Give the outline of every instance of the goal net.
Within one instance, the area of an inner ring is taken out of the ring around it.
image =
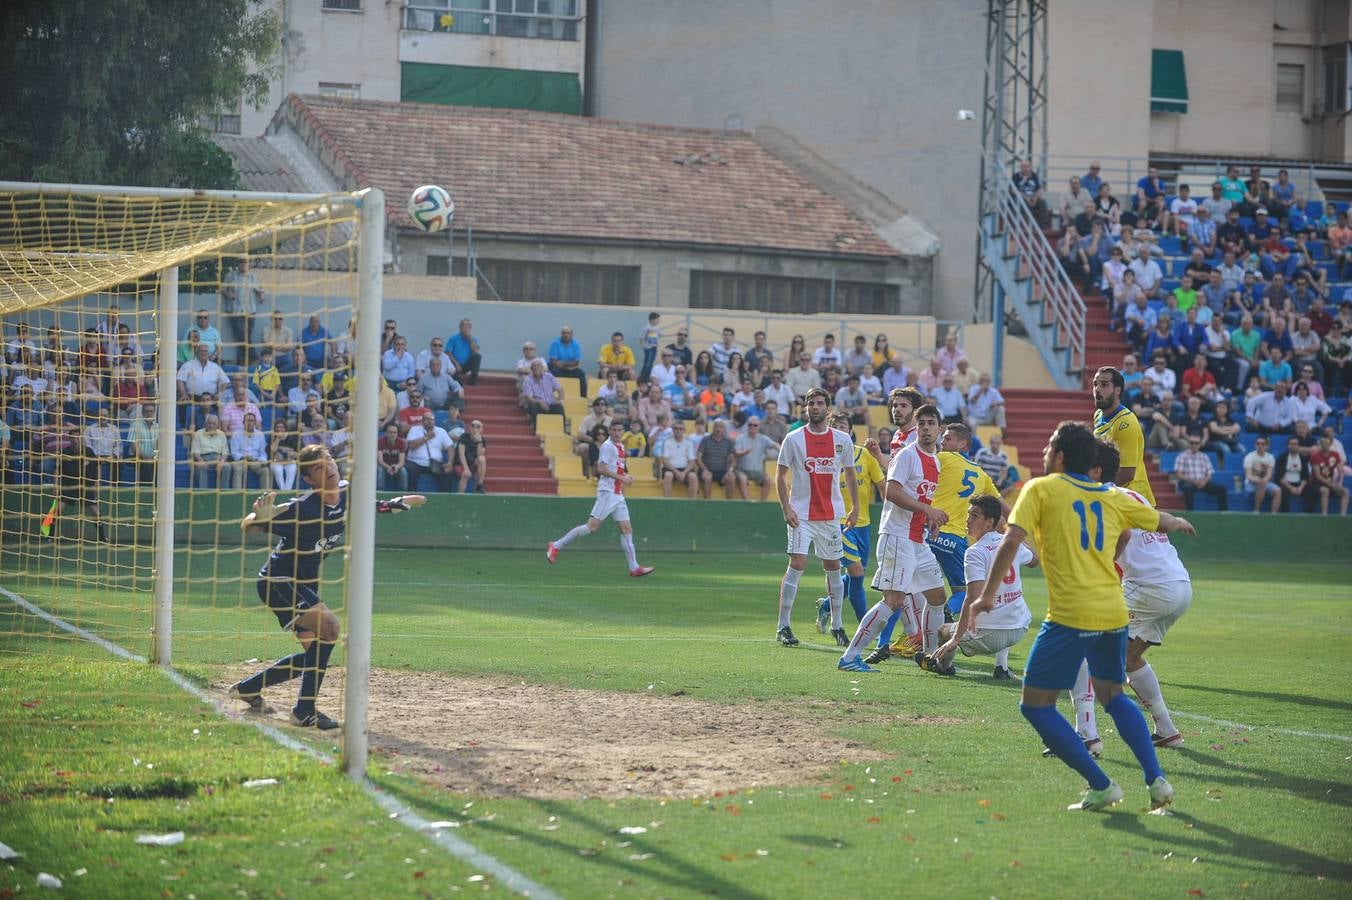
[[[276,538],[242,531],[240,522],[264,491],[276,490],[279,504],[308,488],[296,458],[310,444],[324,444],[349,480],[345,541],[309,586],[346,624],[328,667],[346,667],[345,687],[319,688],[318,707],[341,722],[347,769],[364,771],[365,678],[369,657],[376,406],[379,398],[378,343],[385,201],[378,191],[325,195],[279,195],[0,183],[0,561],[0,655],[27,661],[85,656],[92,638],[169,667],[224,700],[227,686],[302,648],[261,599],[256,583]],[[119,703],[115,676],[82,688],[135,724],[138,710]],[[287,720],[302,678],[266,687],[263,700]]]

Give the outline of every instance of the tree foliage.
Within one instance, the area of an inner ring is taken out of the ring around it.
[[[8,0],[0,5],[0,80],[5,100],[0,105],[0,179],[204,188],[238,187],[232,161],[197,124],[201,116],[233,107],[240,100],[258,109],[267,101],[268,85],[280,43],[281,26],[276,14],[260,0]]]

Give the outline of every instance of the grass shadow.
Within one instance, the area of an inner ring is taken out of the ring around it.
[[[1246,765],[1239,767],[1216,756],[1184,746],[1176,748],[1175,752],[1201,766],[1208,767],[1205,778],[1234,787],[1275,788],[1304,799],[1341,807],[1352,807],[1352,787],[1346,783],[1309,778]]]
[[[1228,698],[1243,697],[1286,705],[1291,704],[1344,712],[1352,712],[1352,702],[1334,700],[1326,698],[1286,693],[1237,689],[1231,686],[1213,686],[1168,682],[1168,687],[1224,695]]]

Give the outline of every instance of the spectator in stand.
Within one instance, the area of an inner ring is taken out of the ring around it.
[[[273,406],[277,401],[277,397],[281,384],[281,374],[273,359],[273,349],[264,345],[259,352],[259,359],[248,375],[248,384],[261,405]]]
[[[980,426],[997,426],[1003,431],[1006,426],[1005,401],[999,390],[992,386],[992,379],[989,374],[983,373],[979,376],[977,384],[970,389],[966,398],[967,424],[974,429]]]
[[[416,375],[416,369],[415,360],[412,354],[408,352],[406,338],[398,335],[394,340],[390,349],[385,352],[381,361],[383,376],[392,387],[397,387]]]
[[[967,406],[966,397],[955,387],[953,373],[945,372],[941,377],[940,385],[931,392],[931,396],[941,415],[943,423],[962,422]]]
[[[398,335],[397,323],[395,319],[390,318],[385,320],[381,337],[380,352],[382,355],[387,351],[392,349],[394,340]]]
[[[1003,450],[1003,439],[1001,433],[991,434],[988,445],[978,450],[974,457],[974,462],[985,471],[1002,494],[1013,485],[1017,478],[1011,471],[1011,466],[1007,452]]]
[[[230,436],[243,429],[245,418],[251,414],[257,423],[262,423],[262,414],[258,406],[250,399],[243,379],[232,377],[229,398],[221,404],[220,419],[222,429]]]
[[[660,389],[664,390],[674,383],[676,367],[675,356],[671,348],[663,348],[660,353],[660,360],[652,366],[649,376],[649,381],[656,384]]]
[[[197,332],[199,344],[207,348],[209,358],[214,361],[219,362],[220,351],[222,341],[220,333],[215,326],[211,325],[209,313],[204,309],[197,311],[195,322],[191,329]]]
[[[700,388],[707,386],[717,375],[716,368],[712,354],[707,350],[698,352],[693,367],[693,383]]]
[[[1128,270],[1123,251],[1120,246],[1115,245],[1110,249],[1108,260],[1104,263],[1100,286],[1105,295],[1114,300],[1114,319],[1120,319],[1122,301],[1120,295],[1125,276]]]
[[[672,435],[661,445],[660,468],[663,496],[671,497],[673,483],[680,481],[686,485],[689,497],[693,498],[697,496],[699,480],[698,470],[695,461],[696,445],[686,434],[686,427],[684,421],[676,420],[672,426]]]
[[[1226,199],[1223,194],[1223,185],[1219,180],[1211,184],[1211,196],[1201,201],[1199,209],[1206,209],[1214,225],[1218,225],[1226,221],[1229,211],[1233,205],[1230,200]]]
[[[156,421],[156,409],[153,403],[144,403],[137,407],[127,433],[127,443],[130,457],[135,466],[135,484],[152,484],[155,479],[155,463],[158,453],[158,429]]]
[[[525,378],[529,376],[533,360],[539,358],[544,363],[543,357],[539,357],[537,351],[535,343],[531,341],[525,341],[522,346],[522,356],[516,363],[514,369],[518,379],[518,390]]]
[[[1278,511],[1282,502],[1282,490],[1274,480],[1276,469],[1276,460],[1269,451],[1269,438],[1260,435],[1255,442],[1255,449],[1246,455],[1243,462],[1245,483],[1245,492],[1254,494],[1254,513],[1262,512],[1264,498],[1270,498],[1270,511],[1274,513]]]
[[[1339,280],[1346,280],[1347,276],[1352,269],[1351,260],[1345,255],[1345,251],[1352,247],[1352,229],[1349,225],[1348,212],[1337,213],[1337,224],[1327,231],[1329,255],[1339,264]]]
[[[1290,383],[1293,379],[1293,371],[1291,365],[1283,359],[1280,347],[1274,346],[1269,349],[1269,358],[1259,365],[1258,372],[1260,383],[1265,390],[1271,390],[1279,383]]]
[[[328,434],[327,423],[317,402],[307,407],[300,417],[301,427],[299,441],[301,448],[312,445],[328,446]]]
[[[1100,176],[1101,166],[1096,160],[1089,164],[1089,169],[1087,173],[1080,178],[1080,184],[1084,191],[1088,193],[1090,197],[1098,197],[1101,188],[1105,185]]]
[[[453,377],[458,369],[454,359],[449,353],[445,352],[443,339],[439,337],[433,337],[430,341],[428,347],[419,352],[415,360],[415,374],[419,375],[428,370],[433,359],[439,360],[442,364],[442,370],[449,376]],[[534,356],[534,344],[529,344],[532,351],[530,355]]]
[[[1183,240],[1186,248],[1191,228],[1196,222],[1199,207],[1198,202],[1191,196],[1190,185],[1186,184],[1180,184],[1177,189],[1177,195],[1168,206],[1172,217],[1172,233]]]
[[[1135,273],[1129,270],[1124,281],[1124,297],[1129,293],[1130,298],[1122,312],[1122,321],[1128,342],[1135,348],[1137,353],[1143,354],[1147,341],[1158,325],[1158,315],[1154,309],[1149,306],[1145,295],[1135,284]]]
[[[829,333],[824,336],[822,346],[816,349],[812,355],[812,365],[825,376],[828,369],[841,369],[843,357],[836,345],[835,335]]]
[[[117,466],[123,454],[122,437],[118,427],[112,423],[107,407],[101,407],[84,428],[82,438],[87,455],[98,462],[99,477],[106,481],[118,482]]]
[[[209,358],[209,351],[205,344],[199,343],[196,349],[194,358],[186,362],[179,368],[176,379],[179,399],[180,403],[187,403],[203,394],[217,395],[229,385],[229,380],[222,368]]]
[[[1120,371],[1123,377],[1124,383],[1124,389],[1128,389],[1138,385],[1142,377],[1142,372],[1139,370],[1137,358],[1132,352],[1124,355]]]
[[[785,383],[794,394],[795,402],[800,402],[808,390],[821,386],[822,382],[821,374],[812,365],[812,356],[804,351],[798,356],[798,366],[788,371],[785,376]]]
[[[412,428],[422,421],[423,417],[428,414],[434,414],[433,410],[425,404],[425,400],[420,390],[415,387],[407,391],[408,405],[399,410],[397,420],[400,432],[406,437]]]
[[[1176,357],[1179,349],[1175,343],[1174,331],[1170,315],[1166,312],[1161,311],[1157,316],[1155,329],[1147,335],[1144,345],[1143,354],[1153,360],[1159,359],[1166,367],[1170,360]],[[1166,389],[1173,390],[1172,384]]]
[[[1204,330],[1204,341],[1202,347],[1202,352],[1206,358],[1206,365],[1220,387],[1227,392],[1234,392],[1243,382],[1236,379],[1237,365],[1230,352],[1230,336],[1220,316],[1214,316]]]
[[[1276,458],[1274,469],[1281,491],[1280,512],[1291,512],[1291,501],[1296,498],[1301,498],[1305,512],[1313,512],[1319,495],[1318,486],[1314,482],[1309,458],[1301,449],[1298,437],[1292,436],[1287,439],[1286,450]]]
[[[1123,229],[1122,212],[1120,203],[1112,193],[1110,185],[1105,183],[1100,185],[1099,190],[1094,193],[1095,199],[1095,217],[1105,222],[1108,233],[1116,238],[1124,236],[1133,229],[1129,228]],[[1124,250],[1124,258],[1128,252]]]
[[[1153,204],[1161,208],[1158,214],[1163,214],[1162,206],[1167,192],[1167,188],[1156,166],[1150,165],[1147,170],[1147,174],[1137,181],[1133,207],[1144,218],[1149,219],[1145,212],[1145,208]],[[1167,229],[1167,223],[1161,222],[1161,229]]]
[[[1209,273],[1207,282],[1203,284],[1199,292],[1201,304],[1210,310],[1211,317],[1221,321],[1227,309],[1232,291],[1226,289],[1220,269],[1214,269]]]
[[[1245,385],[1249,376],[1263,361],[1262,345],[1263,335],[1254,325],[1254,318],[1247,313],[1241,318],[1239,327],[1230,333],[1230,346],[1240,373],[1238,380],[1239,385]]]
[[[716,417],[712,422],[712,431],[699,444],[697,452],[697,460],[700,476],[702,495],[705,500],[711,498],[713,484],[717,483],[723,486],[727,498],[732,499],[736,481],[734,461],[734,442],[727,436],[725,421]]]
[[[1272,199],[1270,183],[1262,178],[1260,166],[1255,165],[1250,167],[1250,177],[1244,184],[1244,199],[1241,205],[1241,214],[1257,215],[1258,210],[1266,211],[1266,206]]]
[[[862,376],[873,371],[873,357],[867,346],[867,338],[862,334],[857,334],[854,339],[852,349],[845,354],[843,361],[843,367],[846,375],[857,375]]]
[[[898,354],[890,346],[889,340],[886,334],[880,333],[875,336],[871,355],[874,372],[881,380],[892,359],[896,358]]]
[[[447,339],[445,349],[456,362],[455,374],[459,375],[464,383],[471,386],[477,384],[482,360],[480,345],[476,337],[472,336],[472,324],[470,319],[462,318],[458,326],[458,332]]]
[[[1343,481],[1345,461],[1337,451],[1333,449],[1333,438],[1327,433],[1319,437],[1319,447],[1310,455],[1310,465],[1314,484],[1318,491],[1321,514],[1327,515],[1330,497],[1335,496],[1339,498],[1339,516],[1346,516],[1349,505],[1349,492]]]
[[[1208,368],[1206,354],[1198,352],[1194,355],[1192,366],[1185,370],[1180,380],[1182,398],[1186,401],[1192,397],[1197,397],[1202,403],[1204,410],[1223,398],[1215,378]]]
[[[750,379],[745,377],[741,379],[739,389],[728,398],[729,406],[735,423],[744,423],[747,415],[744,410],[754,405],[755,401],[755,393]]]
[[[852,425],[867,425],[868,417],[867,409],[868,399],[860,387],[860,375],[851,373],[846,380],[846,386],[838,390],[834,397],[834,403],[837,410],[848,418]],[[952,374],[944,376],[947,384],[952,385]],[[962,393],[954,391],[960,400]]]
[[[636,366],[634,354],[624,343],[624,337],[622,332],[616,331],[611,334],[610,342],[602,347],[598,355],[598,376],[604,380],[612,371],[620,378],[632,380],[636,373]]]
[[[783,369],[786,373],[798,366],[801,355],[806,352],[805,340],[801,334],[794,334],[791,339],[790,344],[785,354]]]
[[[331,334],[322,326],[319,315],[311,315],[305,328],[302,329],[300,336],[300,345],[308,366],[321,371],[328,368],[329,360]]]
[[[662,335],[660,323],[661,314],[655,311],[648,314],[648,323],[640,333],[640,347],[643,352],[643,359],[638,376],[638,381],[645,385],[648,381],[652,370],[657,360],[657,355]]]
[[[398,401],[397,396],[388,383],[381,379],[377,413],[378,427],[381,431],[390,424],[398,424],[397,415],[401,411]]]
[[[778,404],[775,400],[766,400],[766,416],[761,422],[761,433],[777,443],[781,443],[788,432],[788,422],[780,412]]]
[[[137,407],[152,398],[150,389],[145,377],[145,371],[128,360],[121,365],[111,393],[110,399],[117,413],[118,421],[127,421],[134,415]]]
[[[1239,290],[1243,282],[1245,271],[1243,265],[1239,264],[1235,253],[1227,251],[1222,254],[1222,262],[1215,268],[1221,275],[1222,283],[1227,292],[1233,292]]]
[[[933,391],[942,385],[943,371],[941,362],[937,356],[931,359],[929,367],[920,374],[917,380],[917,385],[924,395],[931,395]]]
[[[474,493],[486,494],[486,440],[483,433],[484,428],[481,421],[473,420],[458,440],[455,449],[457,467],[460,473],[458,491],[466,494],[471,476],[475,483]]]
[[[588,397],[587,378],[581,362],[582,356],[580,347],[573,337],[574,332],[571,326],[562,326],[560,337],[551,342],[548,352],[548,365],[550,373],[557,378],[572,378],[580,383],[580,393],[583,398]]]
[[[956,369],[959,360],[967,359],[967,353],[959,346],[957,328],[953,327],[946,333],[943,346],[936,351],[935,356],[943,372],[950,372]]]
[[[687,378],[687,368],[683,365],[677,365],[675,380],[671,385],[664,389],[671,406],[673,420],[677,419],[686,420],[693,420],[698,417],[697,400],[697,392],[695,387]]]
[[[627,383],[622,379],[617,379],[610,396],[606,398],[611,412],[613,416],[623,422],[629,418],[633,403],[632,392]],[[598,396],[602,395],[598,391]]]
[[[755,374],[754,383],[759,386],[768,382],[770,372],[775,368],[773,354],[766,345],[767,337],[765,331],[757,331],[753,336],[753,346],[746,352],[746,359],[749,370]]]
[[[882,388],[885,396],[897,388],[907,387],[909,371],[905,365],[900,354],[894,354],[890,359],[882,375]]]
[[[708,351],[711,357],[713,373],[726,380],[726,372],[730,356],[735,353],[741,357],[742,350],[735,342],[735,330],[730,327],[723,327],[721,334],[721,341],[711,345]]]
[[[1194,303],[1186,309],[1182,320],[1175,326],[1173,336],[1173,349],[1170,361],[1171,367],[1180,374],[1193,363],[1194,358],[1205,344],[1205,329],[1198,322],[1198,310]]]
[[[793,392],[784,382],[783,374],[778,368],[769,372],[768,382],[763,389],[766,401],[774,400],[781,408],[792,408],[795,397]]]
[[[204,427],[195,431],[191,443],[191,468],[194,485],[201,488],[209,488],[208,473],[214,473],[218,489],[229,488],[229,477],[225,468],[228,458],[228,449],[227,436],[219,428],[219,418],[213,414],[208,414],[205,418]]]
[[[1246,259],[1248,255],[1248,230],[1240,221],[1240,213],[1238,208],[1233,207],[1227,212],[1225,220],[1217,225],[1218,245],[1223,253],[1233,253],[1238,260]]]
[[[646,455],[647,443],[646,434],[638,420],[630,420],[623,425],[620,441],[620,445],[624,448],[626,457],[637,458]]]
[[[349,319],[347,329],[340,335],[335,336],[331,346],[330,367],[337,369],[350,369],[356,357],[356,319]]]
[[[284,395],[299,385],[300,375],[304,373],[314,374],[314,370],[306,363],[302,352],[298,346],[291,350],[288,358],[279,362],[280,384],[280,390]]]
[[[232,433],[229,442],[232,478],[234,487],[239,490],[247,490],[247,479],[249,472],[258,475],[260,489],[265,491],[270,490],[271,484],[266,437],[258,427],[260,419],[252,413],[248,413],[243,418],[241,427]]]
[[[114,345],[110,350],[110,354],[114,360],[124,361],[130,354],[132,363],[138,368],[144,369],[144,353],[140,343],[131,332],[128,324],[122,323],[116,326],[117,330]],[[43,355],[34,353],[34,358],[40,361]],[[44,361],[43,366],[45,371],[48,367]]]
[[[406,446],[406,464],[409,486],[417,491],[420,477],[425,474],[436,478],[439,491],[449,493],[451,489],[451,480],[454,461],[450,455],[455,443],[445,430],[435,424],[434,414],[430,410],[425,412],[419,422],[410,428],[405,438]]]
[[[1057,200],[1056,209],[1059,214],[1063,224],[1071,221],[1075,216],[1079,215],[1086,205],[1093,205],[1096,196],[1085,190],[1079,176],[1073,175],[1069,177],[1067,190],[1061,192]]]
[[[1136,258],[1129,265],[1130,270],[1134,273],[1137,286],[1145,293],[1148,299],[1156,299],[1160,297],[1163,278],[1163,272],[1160,266],[1151,256],[1151,250],[1149,245],[1143,243],[1138,249]]]
[[[1080,236],[1074,223],[1068,223],[1063,235],[1057,245],[1057,252],[1060,265],[1073,284],[1079,289],[1087,292],[1090,273],[1088,257],[1080,243]]]
[[[271,325],[264,329],[262,337],[262,346],[271,349],[276,360],[282,360],[290,358],[291,352],[296,346],[296,341],[292,329],[284,324],[284,315],[276,310],[271,316]]]
[[[715,375],[700,393],[698,398],[700,409],[699,419],[706,421],[721,418],[727,414],[728,410],[726,395],[723,390],[722,382]]]
[[[406,491],[408,487],[408,474],[405,467],[407,447],[406,441],[400,435],[396,425],[388,425],[377,445],[378,463],[378,480],[377,489],[383,491]]]
[[[1323,382],[1324,378],[1323,366],[1320,358],[1322,342],[1318,334],[1312,330],[1310,317],[1302,315],[1298,320],[1295,331],[1290,333],[1291,353],[1290,360],[1293,368],[1308,366],[1313,368],[1316,380]]]
[[[749,482],[759,485],[759,499],[763,501],[769,497],[770,482],[765,475],[765,460],[778,457],[779,443],[762,432],[760,418],[752,416],[747,419],[745,431],[734,440],[735,478],[738,491],[743,500],[749,500]]]
[[[674,342],[667,345],[665,349],[672,350],[674,361],[677,365],[683,365],[689,368],[693,363],[693,351],[688,341],[689,333],[687,326],[678,326]]]
[[[746,365],[743,355],[739,352],[735,352],[729,355],[720,378],[726,392],[731,392],[740,385],[743,380],[751,380],[752,376]]]
[[[323,399],[322,408],[331,428],[336,428],[344,421],[353,401],[352,395],[348,387],[348,377],[345,371],[332,372],[333,386]]]
[[[1313,367],[1306,363],[1300,367],[1296,374],[1299,381],[1304,383],[1309,387],[1311,397],[1321,400],[1326,399],[1324,389],[1321,383],[1315,379]]]
[[[429,362],[429,368],[418,377],[417,386],[429,407],[435,411],[446,409],[453,405],[458,407],[463,411],[465,403],[462,385],[452,377],[443,369],[441,360],[433,357]],[[543,371],[544,360],[539,360]]]
[[[574,429],[574,452],[581,458],[583,465],[583,478],[591,478],[591,463],[595,460],[598,447],[592,434],[599,426],[604,434],[608,436],[610,425],[613,419],[605,400],[598,397],[593,402],[591,412],[584,416],[579,426]],[[607,438],[603,436],[602,441]]]
[[[1107,234],[1102,222],[1096,220],[1091,223],[1087,236],[1081,239],[1080,246],[1088,265],[1088,278],[1087,287],[1090,293],[1098,293],[1104,276],[1104,268],[1111,258],[1111,253],[1114,248],[1114,239]]]
[[[1188,438],[1187,449],[1180,453],[1175,461],[1174,474],[1177,485],[1184,498],[1187,510],[1194,510],[1194,500],[1196,493],[1201,492],[1215,497],[1222,511],[1229,509],[1226,489],[1214,479],[1215,471],[1210,457],[1201,451],[1201,439],[1194,436]]]
[[[454,444],[467,429],[467,424],[460,418],[459,409],[453,406],[446,411],[447,417],[443,427]]]
[[[1267,434],[1290,433],[1294,419],[1294,412],[1287,396],[1288,384],[1284,381],[1278,381],[1268,390],[1263,391],[1248,400],[1246,404],[1246,430]]]
[[[1270,185],[1270,193],[1266,201],[1268,206],[1273,210],[1274,215],[1281,219],[1286,220],[1296,211],[1295,207],[1296,193],[1294,184],[1290,182],[1288,170],[1280,169],[1278,173],[1278,180]]]
[[[1335,319],[1322,343],[1321,359],[1327,378],[1328,396],[1344,397],[1348,395],[1352,382],[1352,366],[1348,365],[1352,357],[1352,340],[1346,334],[1340,320]]]
[[[657,426],[660,419],[664,417],[670,422],[673,411],[671,401],[662,388],[654,381],[650,381],[646,392],[638,402],[637,411],[637,418],[646,433],[651,433]]]
[[[1219,463],[1223,465],[1226,452],[1240,454],[1243,449],[1238,439],[1241,431],[1241,426],[1230,418],[1230,406],[1228,401],[1221,400],[1216,403],[1213,417],[1207,424],[1207,441],[1205,449],[1216,453]]]
[[[1310,319],[1312,328],[1321,338],[1326,337],[1333,325],[1334,319],[1327,310],[1323,296],[1315,296],[1306,315]]]
[[[299,415],[307,409],[312,401],[322,402],[322,395],[313,385],[313,376],[309,373],[301,373],[296,387],[289,390],[287,396],[288,410],[290,415]]]
[[[296,459],[299,449],[299,439],[295,422],[279,414],[274,420],[269,445],[270,471],[274,488],[283,492],[292,490],[296,487],[297,471]]]
[[[1044,186],[1038,174],[1034,171],[1030,160],[1025,159],[1019,162],[1017,171],[1012,178],[1013,187],[1027,204],[1040,228],[1047,228],[1050,222],[1050,212],[1044,196]]]
[[[1331,408],[1322,400],[1311,396],[1309,385],[1302,381],[1295,384],[1293,390],[1293,396],[1289,398],[1288,403],[1293,423],[1304,422],[1315,432],[1321,429],[1331,412]]]
[[[527,412],[533,427],[537,416],[543,413],[560,415],[564,413],[562,388],[558,381],[548,370],[544,360],[536,356],[532,361],[530,373],[523,381],[520,393],[520,405]]]

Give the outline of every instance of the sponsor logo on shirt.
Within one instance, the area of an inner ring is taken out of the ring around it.
[[[833,457],[807,457],[805,460],[805,468],[808,473],[817,475],[824,474],[829,474],[834,475],[836,472],[836,459]]]

